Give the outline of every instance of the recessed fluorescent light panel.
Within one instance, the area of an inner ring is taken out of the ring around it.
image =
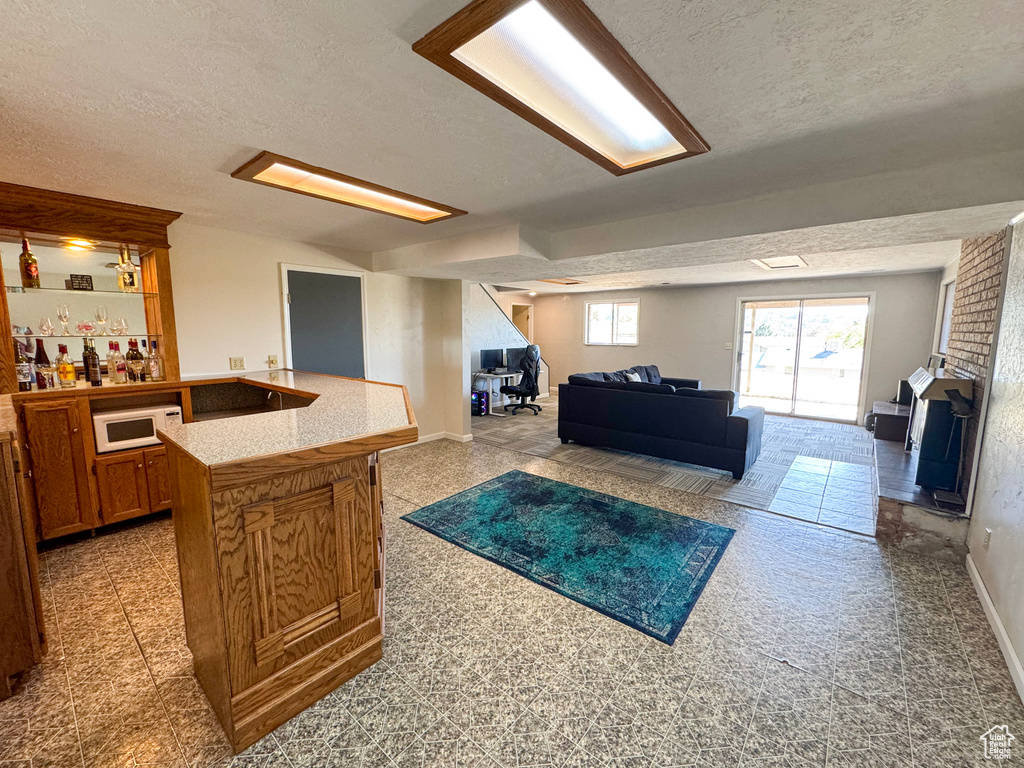
[[[465,211],[400,192],[369,182],[268,152],[261,153],[230,175],[233,177],[335,202],[423,223],[429,223],[465,214]]]
[[[759,267],[766,270],[779,270],[800,268],[807,267],[806,263],[800,256],[785,256],[781,257],[772,257],[764,259],[755,259],[751,261]]]
[[[581,0],[477,0],[430,32],[413,46],[413,50],[618,176],[709,151],[709,147],[677,109]]]

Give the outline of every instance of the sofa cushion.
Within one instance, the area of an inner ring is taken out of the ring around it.
[[[625,383],[624,388],[629,391],[636,391],[661,394],[672,394],[676,391],[673,386],[665,384],[656,384],[645,382],[634,382],[630,381]]]
[[[587,373],[581,373],[573,374],[568,377],[569,383],[577,383],[581,380],[584,379],[600,381],[606,381],[604,372],[589,372]]]
[[[610,389],[624,389],[627,383],[623,381],[613,381],[597,380],[576,375],[571,375],[568,380],[570,385],[588,387]]]
[[[675,395],[693,398],[718,400],[725,401],[729,407],[727,411],[730,415],[735,408],[737,393],[729,390],[703,390],[684,388],[675,389]]]
[[[605,381],[612,381],[623,382],[627,381],[626,374],[631,371],[625,370],[618,370],[620,371],[608,372],[604,372],[603,375]]]
[[[642,381],[654,384],[661,384],[662,378],[659,370],[656,365],[640,365],[633,366],[630,370],[640,375]]]

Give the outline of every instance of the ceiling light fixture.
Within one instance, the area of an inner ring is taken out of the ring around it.
[[[422,223],[429,223],[466,214],[464,211],[296,160],[264,151],[232,173],[232,177],[355,207]]]
[[[710,148],[675,106],[581,0],[475,0],[414,44],[413,50],[618,176],[706,152]]]
[[[75,251],[84,251],[93,250],[97,244],[96,242],[83,238],[72,237],[74,238],[63,238],[64,245],[65,249]]]
[[[763,259],[755,259],[751,262],[764,270],[778,270],[799,268],[803,268],[808,266],[806,262],[799,256],[784,256],[780,257],[771,257]]]
[[[537,294],[537,292],[535,291],[530,291],[528,295],[532,297],[535,297]]]

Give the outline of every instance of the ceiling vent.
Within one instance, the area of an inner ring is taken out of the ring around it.
[[[772,257],[764,259],[755,259],[751,262],[764,270],[784,270],[800,268],[804,268],[808,266],[804,260],[798,256],[784,256],[780,257]]]

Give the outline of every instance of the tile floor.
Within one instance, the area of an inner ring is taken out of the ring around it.
[[[877,510],[877,500],[873,468],[869,466],[802,456],[796,456],[768,508],[771,512],[869,535],[874,535]]]
[[[681,767],[686,766],[986,766],[978,737],[995,723],[1024,735],[1024,710],[964,567],[888,549],[871,540],[710,499],[484,445],[440,441],[387,454],[383,460],[389,540],[385,659],[234,758],[192,674],[183,631],[172,529],[166,519],[71,544],[45,554],[43,575],[52,653],[22,683],[16,696],[0,705],[0,764],[3,768],[171,766],[216,766],[220,768],[539,766]],[[733,527],[738,531],[674,646],[665,646],[397,519],[399,515],[515,468]]]

